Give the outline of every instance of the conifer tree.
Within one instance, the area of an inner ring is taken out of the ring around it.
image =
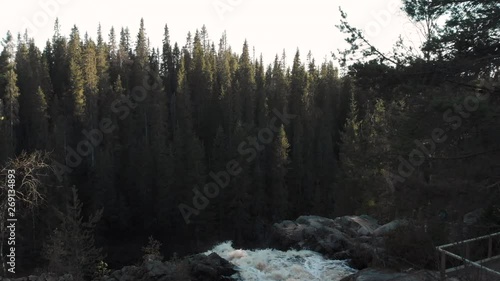
[[[290,183],[291,193],[290,191],[292,203],[294,202],[293,206],[300,208],[304,197],[304,180],[306,169],[305,164],[306,162],[305,155],[307,147],[306,144],[306,139],[305,128],[304,123],[310,123],[307,121],[311,121],[306,114],[307,110],[307,86],[307,76],[303,65],[300,60],[300,56],[299,51],[297,51],[293,63],[290,82],[290,95],[288,101],[288,111],[292,114],[297,116],[288,127],[289,132],[288,137],[291,141],[291,167],[292,173],[289,174],[293,177]]]
[[[190,95],[191,94],[185,64],[183,59],[179,70],[178,83],[178,90],[175,95],[175,108],[176,128],[174,132],[173,150],[174,152],[174,169],[176,176],[174,186],[179,194],[178,198],[182,198],[183,202],[192,202],[193,188],[203,188],[205,181],[206,174],[205,157],[205,149],[202,143],[193,130],[192,105]]]
[[[209,136],[212,135],[216,128],[210,122],[210,116],[208,111],[212,102],[212,79],[209,67],[206,57],[209,57],[204,48],[200,33],[196,30],[193,43],[192,60],[190,70],[188,68],[189,84],[193,108],[192,114],[194,123],[193,123],[195,130],[198,134],[205,142],[209,143]]]
[[[5,161],[9,157],[14,156],[16,149],[16,132],[17,126],[19,122],[19,104],[18,99],[20,94],[17,85],[17,76],[13,68],[12,68],[6,72],[6,86],[4,91],[4,95],[2,99],[3,113],[2,117],[0,117],[2,124],[1,128],[3,137],[2,140],[2,153],[0,161]]]
[[[104,98],[103,96],[108,94],[111,88],[110,79],[110,65],[111,57],[115,56],[116,50],[116,42],[108,44],[104,41],[102,33],[101,25],[99,23],[98,31],[96,51],[96,61],[97,75],[99,79],[99,93],[100,99]],[[113,33],[113,37],[115,36]]]
[[[209,162],[209,170],[214,173],[226,170],[226,164],[229,160],[228,149],[228,138],[222,126],[219,126],[215,137],[212,146]],[[222,239],[229,223],[228,217],[224,215],[226,212],[228,206],[224,203],[229,201],[230,199],[229,193],[223,191],[221,186],[221,189],[217,198],[214,198],[212,203],[216,213],[215,223],[214,227],[219,238]],[[208,180],[213,181],[213,178]]]
[[[311,121],[316,124],[314,135],[315,140],[309,138],[308,142],[313,143],[314,149],[313,155],[314,163],[305,169],[315,171],[315,177],[316,181],[314,187],[315,192],[313,201],[317,213],[328,216],[331,215],[334,209],[334,192],[336,177],[337,172],[338,174],[337,156],[335,152],[338,133],[338,123],[335,117],[337,109],[337,101],[339,93],[336,81],[337,81],[336,71],[331,63],[324,63],[321,68],[320,74],[322,78],[318,85],[316,93],[311,102],[314,103],[314,110],[309,110],[316,113],[313,117],[310,117]]]
[[[250,58],[248,42],[245,40],[243,47],[242,53],[239,61],[237,74],[236,75],[236,80],[238,87],[235,94],[239,95],[240,97],[238,101],[242,103],[234,106],[240,107],[239,111],[241,111],[242,116],[242,122],[251,125],[255,124],[255,87],[256,89],[255,80],[255,71]]]
[[[46,257],[49,262],[49,267],[52,272],[59,274],[71,273],[75,280],[84,280],[92,276],[95,270],[97,263],[103,259],[102,249],[95,247],[94,230],[102,215],[102,209],[89,217],[87,221],[83,221],[82,214],[82,204],[78,197],[76,188],[72,187],[72,197],[66,205],[64,211],[56,211],[61,223],[53,232],[46,244],[45,249]]]
[[[69,115],[75,120],[72,120],[81,124],[87,120],[86,107],[85,82],[84,73],[82,69],[83,56],[82,43],[80,37],[78,28],[74,26],[70,35],[70,39],[68,45],[69,69],[69,89],[68,96],[65,96],[66,110],[70,110]]]
[[[45,98],[45,94],[42,89],[42,74],[43,76],[42,61],[40,51],[36,47],[33,41],[29,41],[26,33],[24,39],[18,43],[18,49],[16,55],[16,67],[18,75],[18,83],[20,95],[19,100],[20,138],[19,145],[30,151],[37,149],[41,149],[46,147],[48,138],[47,109],[47,103]]]
[[[98,121],[99,113],[98,115],[99,85],[99,78],[97,66],[97,61],[96,46],[92,39],[88,39],[85,43],[83,50],[83,59],[82,63],[83,67],[85,100],[86,102],[85,106],[87,119],[88,119],[86,126],[92,129],[96,128],[98,125]]]
[[[0,56],[0,83],[1,88],[0,90],[0,114],[0,128],[2,137],[1,142],[0,163],[2,163],[10,157],[14,157],[16,150],[17,142],[16,138],[18,125],[20,120],[19,115],[19,97],[20,93],[17,83],[17,75],[15,71],[14,50],[14,44],[12,34],[8,31],[6,38],[2,41],[4,48]]]
[[[274,109],[279,110],[283,110],[287,104],[287,96],[289,85],[287,79],[286,81],[285,73],[283,70],[283,63],[279,61],[278,57],[276,55],[272,68],[269,68],[266,75],[267,89],[268,104],[271,111]]]
[[[268,100],[266,90],[266,81],[264,65],[263,58],[261,54],[260,59],[256,64],[255,79],[256,90],[255,95],[256,102],[255,117],[256,123],[258,128],[264,128],[267,124],[267,118],[268,118],[267,114],[269,110],[268,105]]]
[[[54,94],[61,103],[65,99],[66,91],[68,91],[70,84],[70,78],[68,54],[68,44],[67,39],[60,34],[60,28],[58,20],[56,20],[53,37],[51,42],[48,42],[44,53],[47,60],[51,83],[53,88]],[[53,108],[54,112],[65,114],[64,108]],[[57,116],[50,116],[55,120]],[[48,89],[44,89],[45,92]]]
[[[266,182],[266,164],[267,158],[266,149],[257,153],[257,156],[252,166],[252,175],[254,179],[253,199],[254,205],[254,211],[255,217],[266,217],[268,213],[269,197],[267,193]],[[265,128],[269,126],[268,115],[268,105],[266,93],[266,85],[264,67],[262,56],[261,55],[260,61],[256,63],[255,79],[256,83],[256,108],[255,117],[257,128]]]
[[[227,213],[230,217],[230,223],[233,227],[232,232],[236,243],[241,243],[247,238],[251,229],[251,217],[252,203],[254,200],[252,192],[254,188],[250,165],[254,163],[248,163],[247,157],[239,153],[238,150],[239,145],[247,140],[248,134],[240,120],[234,130],[230,135],[229,146],[230,159],[235,159],[238,164],[238,175],[232,179],[228,187],[229,199],[227,203]]]
[[[272,198],[274,205],[272,218],[275,222],[286,218],[289,208],[289,193],[285,178],[287,171],[287,166],[289,161],[288,152],[290,146],[286,134],[284,125],[282,125],[279,132],[275,136],[271,149],[269,164],[271,174],[270,177],[270,187],[272,191]]]
[[[166,96],[166,103],[168,118],[169,119],[168,123],[169,127],[173,127],[175,125],[172,121],[172,99],[174,94],[176,90],[178,71],[179,66],[177,62],[176,63],[177,58],[175,58],[174,49],[171,44],[169,30],[167,25],[165,25],[164,32],[163,45],[161,59],[161,68],[160,70],[161,78],[163,81],[163,85]],[[170,134],[167,138],[171,139]]]
[[[355,97],[355,92],[351,93],[349,114],[346,122],[344,130],[341,135],[342,144],[340,150],[340,160],[342,165],[343,179],[342,190],[339,190],[340,192],[339,196],[346,199],[341,201],[341,205],[339,208],[348,212],[352,212],[358,208],[359,208],[362,203],[356,198],[360,193],[358,186],[356,183],[356,179],[363,179],[363,176],[356,167],[361,166],[361,162],[363,158],[363,152],[361,151],[362,135],[362,126],[363,124],[359,117],[358,106]]]

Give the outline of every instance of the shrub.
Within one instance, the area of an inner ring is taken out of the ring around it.
[[[485,210],[482,216],[482,222],[487,225],[496,226],[500,226],[500,204],[490,204]]]
[[[386,250],[390,260],[394,260],[400,266],[404,265],[418,268],[435,269],[435,249],[433,241],[429,233],[424,230],[426,228],[413,225],[408,225],[400,227],[389,235],[386,240]]]
[[[68,273],[72,275],[75,280],[82,280],[86,277],[90,277],[94,275],[97,262],[103,260],[102,249],[95,247],[94,238],[94,229],[102,214],[102,209],[88,219],[88,221],[84,222],[81,215],[82,205],[78,198],[76,188],[72,188],[72,198],[71,202],[67,203],[65,212],[55,210],[61,222],[59,227],[54,230],[45,245],[45,257],[49,262],[49,271],[59,275]]]
[[[162,261],[163,257],[160,250],[162,243],[150,236],[149,241],[147,246],[142,248],[143,254],[144,252],[143,259],[144,261],[148,261],[155,260]]]
[[[96,270],[94,274],[94,280],[97,279],[99,279],[108,275],[109,275],[110,271],[107,263],[101,260],[96,266]]]

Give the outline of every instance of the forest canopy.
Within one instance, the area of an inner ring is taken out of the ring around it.
[[[118,232],[123,239],[142,241],[153,234],[163,241],[183,241],[177,245],[169,245],[168,251],[194,251],[228,238],[239,243],[251,243],[264,239],[264,230],[275,222],[308,214],[327,216],[368,213],[384,221],[400,217],[433,220],[442,209],[456,217],[472,206],[498,207],[500,132],[499,80],[500,52],[500,5],[499,1],[431,0],[402,0],[402,9],[426,37],[421,50],[410,50],[404,41],[394,42],[394,51],[386,54],[369,42],[361,30],[350,24],[348,15],[341,10],[341,20],[337,27],[345,34],[350,47],[335,53],[332,60],[317,63],[310,52],[302,62],[299,50],[295,53],[292,65],[286,65],[286,53],[269,64],[251,55],[248,41],[235,49],[227,44],[226,33],[217,41],[212,41],[205,26],[189,34],[182,45],[170,41],[169,28],[165,24],[162,48],[150,46],[143,19],[137,34],[132,35],[128,28],[111,29],[106,36],[99,25],[95,38],[73,26],[67,37],[56,20],[53,37],[40,49],[29,34],[5,35],[0,59],[0,167],[7,169],[14,159],[29,159],[29,155],[38,155],[37,193],[41,201],[21,215],[31,219],[23,221],[23,255],[35,265],[44,263],[43,246],[55,234],[51,231],[69,220],[63,210],[72,210],[70,222],[78,221],[74,214],[94,218],[91,214],[99,213],[100,223],[90,219],[96,232],[96,243],[102,245],[116,265],[130,262],[114,252],[112,242]],[[220,185],[221,173],[231,174],[231,179]],[[86,232],[85,241],[93,241],[93,236]],[[57,237],[69,237],[59,232]]]

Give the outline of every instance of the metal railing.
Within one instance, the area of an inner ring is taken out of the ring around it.
[[[488,262],[493,260],[500,259],[500,255],[493,256],[493,238],[497,236],[500,237],[500,232],[491,234],[461,241],[440,246],[436,247],[437,250],[440,255],[440,276],[441,280],[445,280],[447,273],[449,273],[464,269],[468,266],[471,266],[477,268],[500,278],[500,272],[494,270],[490,268],[483,266],[484,263]],[[476,241],[485,240],[488,239],[488,258],[477,261],[470,260],[470,243]],[[463,265],[447,269],[446,266],[446,256],[448,256],[463,262]],[[461,246],[465,244],[465,257],[456,254],[444,249],[450,247],[457,246]]]

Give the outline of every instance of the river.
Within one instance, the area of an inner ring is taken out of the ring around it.
[[[214,252],[220,256],[236,265],[240,273],[240,281],[305,281],[336,281],[341,279],[356,272],[356,270],[349,267],[346,261],[325,259],[319,254],[315,252],[306,250],[290,250],[285,252],[273,249],[252,250],[234,249],[231,242],[225,242],[216,246],[211,250],[206,252],[207,255]]]

